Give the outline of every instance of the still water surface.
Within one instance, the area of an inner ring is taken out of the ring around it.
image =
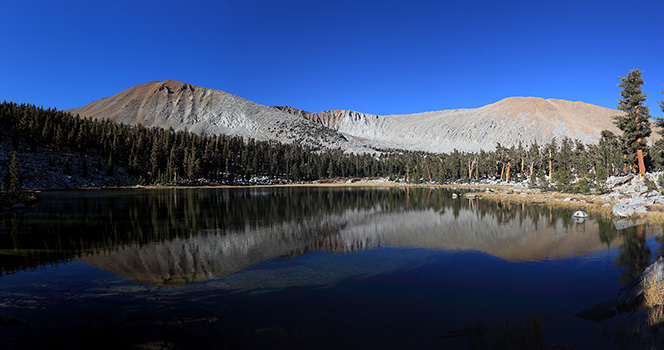
[[[186,189],[43,192],[38,206],[23,213],[0,213],[0,316],[13,321],[0,328],[0,348],[30,348],[52,346],[71,348],[180,348],[184,349],[269,348],[499,349],[517,338],[546,350],[560,342],[581,349],[616,347],[615,321],[604,321],[602,325],[575,317],[577,312],[604,301],[615,299],[621,287],[661,254],[658,228],[635,226],[619,230],[612,223],[593,218],[578,223],[572,219],[571,211],[546,207],[453,198],[448,190],[392,188],[254,188],[246,189]],[[459,337],[439,338],[450,332]]]

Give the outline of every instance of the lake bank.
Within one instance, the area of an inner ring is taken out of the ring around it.
[[[367,187],[437,188],[459,191],[459,198],[470,194],[470,198],[495,201],[510,205],[518,204],[529,205],[546,205],[577,210],[583,210],[592,215],[597,215],[605,219],[610,219],[615,217],[613,208],[615,204],[620,203],[628,204],[633,198],[638,198],[648,191],[635,192],[632,188],[624,194],[619,187],[609,194],[581,194],[552,191],[543,191],[537,188],[529,188],[522,182],[512,184],[504,183],[456,184],[414,184],[392,181],[380,178],[374,179],[327,180],[319,182],[301,183],[285,183],[246,185],[165,185],[131,186],[91,187],[72,188],[68,190],[135,189],[172,189],[263,188],[284,188],[307,187],[319,188],[330,187],[346,187],[350,188]],[[643,223],[654,224],[664,224],[664,204],[654,201],[644,204],[642,212],[616,218],[638,220]],[[8,204],[3,201],[4,210],[10,210],[13,204],[22,203],[21,199]],[[49,192],[57,189],[33,189],[25,192],[31,194],[43,191]],[[619,178],[613,182],[621,182]],[[657,191],[657,195],[661,196],[661,192]]]

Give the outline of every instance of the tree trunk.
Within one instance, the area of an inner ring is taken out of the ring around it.
[[[505,168],[505,164],[504,162],[501,170],[500,182],[501,181],[502,183]]]
[[[511,161],[508,161],[507,165],[506,180],[508,183],[510,178]]]
[[[479,179],[479,174],[478,176],[479,170],[479,160],[476,160],[476,181],[480,180]]]
[[[641,179],[645,178],[645,167],[643,155],[643,151],[640,149],[637,150],[637,154],[639,173],[638,178]],[[641,142],[641,141],[640,137],[637,141],[637,142]]]
[[[552,152],[553,151],[549,150],[549,180],[553,179],[552,178],[553,173],[552,164]]]
[[[529,177],[535,176],[534,175],[533,173],[534,169],[534,162],[531,162],[529,170]]]

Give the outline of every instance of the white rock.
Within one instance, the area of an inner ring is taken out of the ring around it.
[[[612,212],[614,216],[623,217],[627,217],[631,216],[635,214],[646,213],[647,209],[641,205],[635,205],[627,204],[617,203],[612,207]]]
[[[630,205],[651,205],[655,203],[656,199],[656,197],[636,197],[629,202]]]
[[[588,218],[589,216],[586,212],[582,211],[577,211],[573,213],[573,217],[578,218]]]

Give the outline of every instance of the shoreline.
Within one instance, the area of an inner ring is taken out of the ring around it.
[[[647,212],[623,218],[614,216],[612,212],[612,206],[621,201],[616,199],[606,199],[599,195],[576,194],[553,191],[543,191],[539,189],[525,188],[517,185],[495,184],[413,184],[385,181],[359,182],[341,182],[253,185],[207,185],[195,186],[165,185],[94,187],[85,187],[62,189],[27,189],[22,192],[37,196],[39,192],[132,189],[136,190],[187,189],[279,188],[303,188],[307,187],[318,188],[368,187],[403,188],[425,188],[454,189],[464,191],[458,198],[468,200],[488,200],[506,204],[545,205],[578,210],[583,210],[592,215],[596,215],[604,219],[616,219],[639,220],[646,224],[655,225],[664,225],[664,204],[658,204],[645,205]],[[473,199],[465,198],[469,195],[473,195]]]

